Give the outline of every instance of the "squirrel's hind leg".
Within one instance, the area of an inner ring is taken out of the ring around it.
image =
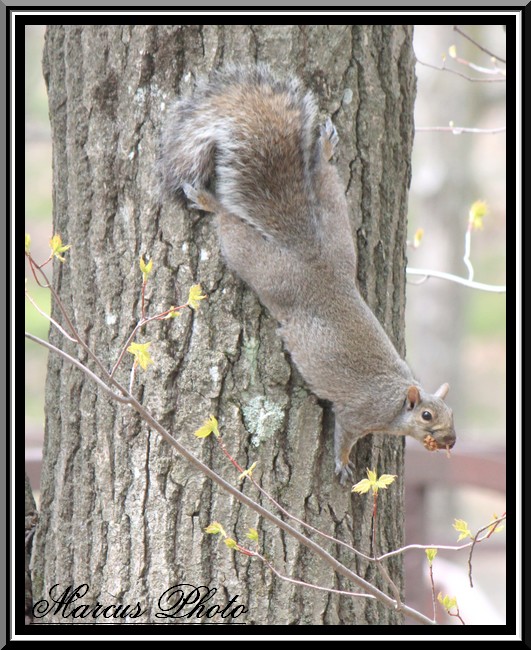
[[[352,482],[354,478],[353,473],[355,469],[355,465],[350,459],[350,453],[353,446],[359,436],[347,435],[339,423],[336,415],[334,438],[335,456],[335,472],[342,486],[348,481]]]

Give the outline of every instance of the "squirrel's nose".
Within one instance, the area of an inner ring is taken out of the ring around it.
[[[454,446],[456,441],[456,437],[455,432],[451,432],[451,433],[446,434],[443,439],[444,444],[450,449]]]

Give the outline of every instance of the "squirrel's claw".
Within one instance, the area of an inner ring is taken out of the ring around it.
[[[339,141],[339,138],[336,129],[329,116],[324,125],[320,126],[321,145],[324,159],[327,161],[333,157],[335,149]]]
[[[339,480],[341,485],[345,485],[347,481],[353,482],[353,473],[355,466],[353,462],[349,460],[346,466],[336,461],[336,468],[335,472]]]

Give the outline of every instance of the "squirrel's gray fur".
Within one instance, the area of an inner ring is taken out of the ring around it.
[[[169,113],[163,133],[160,157],[164,189],[172,194],[187,198],[194,208],[217,213],[222,252],[229,266],[251,287],[281,325],[280,333],[298,369],[316,395],[333,402],[336,421],[335,440],[336,471],[343,483],[351,474],[350,450],[357,439],[371,432],[413,436],[429,449],[451,447],[456,443],[452,412],[443,400],[449,387],[445,383],[434,395],[424,392],[358,291],[356,280],[356,255],[343,188],[336,169],[330,162],[338,135],[330,120],[318,129],[316,101],[297,79],[280,80],[265,65],[248,68],[234,66],[215,74],[210,81],[199,84],[192,98],[179,101]]]

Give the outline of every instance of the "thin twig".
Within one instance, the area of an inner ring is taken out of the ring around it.
[[[129,393],[133,394],[134,380],[135,382],[136,369],[137,365],[135,361],[131,367],[129,385]]]
[[[371,550],[371,556],[376,557],[377,553],[376,542],[376,529],[377,515],[377,511],[378,491],[376,490],[373,494],[373,500],[372,523],[372,527]]]
[[[400,602],[399,597],[394,600],[347,568],[316,543],[306,537],[235,488],[198,459],[176,440],[171,435],[133,396],[129,394],[116,382],[120,388],[124,392],[124,396],[118,395],[111,390],[104,382],[79,361],[55,346],[31,334],[26,332],[26,337],[54,352],[77,367],[97,384],[113,399],[119,402],[128,404],[133,407],[146,422],[161,435],[164,439],[197,468],[237,499],[308,547],[323,559],[337,572],[352,580],[356,584],[364,589],[375,598],[389,607],[402,612],[422,624],[431,625],[436,623],[412,608]],[[491,535],[492,531],[483,538],[477,538],[480,532],[504,520],[504,516],[479,530],[476,536],[476,541],[461,547],[452,547],[458,550],[480,542]],[[412,545],[373,559],[379,562],[385,558],[419,545]],[[392,580],[388,578],[389,583],[396,589]],[[444,548],[431,545],[429,548]]]
[[[451,616],[458,618],[462,625],[466,625],[465,621],[464,621],[459,612],[459,610],[457,607],[455,615],[449,612],[447,613]]]
[[[52,344],[39,338],[28,332],[25,332],[25,337],[41,345],[54,352],[77,367],[91,379],[114,400],[120,402],[120,403],[131,404],[131,400],[126,396],[119,395],[113,391],[95,374],[82,363],[67,353],[58,348]]]
[[[142,284],[141,295],[141,321],[144,321],[145,317],[145,289],[147,284],[147,280],[145,279],[144,279]]]
[[[108,371],[98,357],[91,350],[78,333],[57,293],[42,268],[43,267],[36,264],[30,254],[27,254],[31,267],[35,266],[38,271],[44,279],[46,283],[46,287],[50,290],[51,294],[60,310],[67,325],[70,330],[71,334],[87,354],[94,362],[100,370],[105,378],[110,380],[113,384],[120,392],[124,392],[124,389],[110,376]]]
[[[110,377],[113,377],[121,362],[128,348],[134,337],[140,328],[149,323],[156,320],[162,320],[169,314],[180,310],[187,306],[187,304],[180,306],[171,308],[157,315],[147,318],[141,318],[134,328],[120,352],[119,356],[110,373]],[[141,309],[144,309],[143,305]]]
[[[499,518],[488,524],[482,528],[478,530],[473,540],[470,544],[470,551],[468,561],[468,575],[470,583],[471,588],[473,588],[472,569],[472,556],[476,545],[482,541],[489,538],[494,532],[500,523],[506,519],[506,514]],[[488,534],[481,538],[479,538],[480,533],[489,528]]]
[[[431,561],[429,564],[429,571],[431,587],[432,595],[433,615],[433,619],[436,623],[436,602],[435,589],[433,573],[433,564]]]
[[[53,325],[67,338],[72,342],[77,343],[77,340],[69,335],[51,316],[43,311],[39,307],[27,291],[26,291],[25,295],[26,297],[37,311],[39,313],[45,318]]]
[[[39,266],[33,259],[30,253],[26,252],[25,254],[28,259],[29,264],[34,278],[38,286],[42,288],[50,288],[49,284],[43,285],[37,276],[36,270],[41,271],[41,267],[45,264]]]
[[[455,135],[459,135],[463,133],[488,134],[497,134],[506,132],[506,127],[500,127],[488,129],[484,128],[478,128],[454,126],[435,126],[431,127],[415,127],[415,132],[450,132]]]
[[[371,527],[371,546],[370,551],[372,558],[372,560],[376,565],[381,574],[388,584],[397,602],[397,609],[399,609],[402,601],[401,600],[400,591],[384,566],[382,561],[376,558],[378,554],[377,549],[376,531],[377,533],[377,515],[378,497],[379,491],[373,491],[373,505]]]
[[[305,528],[327,539],[346,548],[358,556],[369,562],[373,562],[374,558],[361,552],[345,542],[316,528],[308,523],[300,519],[281,506],[279,502],[274,499],[252,476],[248,476],[248,477],[261,494],[271,501],[280,512]],[[234,463],[233,459],[230,460]]]
[[[241,475],[245,470],[240,466],[227,449],[221,437],[215,437],[216,441],[224,454],[230,461],[239,472]]]
[[[469,222],[465,236],[465,250],[463,258],[463,261],[468,271],[468,281],[473,281],[474,271],[473,265],[470,260],[471,246],[471,240],[472,224]]]
[[[469,542],[469,543],[457,546],[458,545],[438,545],[430,544],[432,545],[411,544],[389,552],[382,555],[376,558],[378,560],[382,560],[405,552],[414,549],[419,549],[423,550],[430,549],[458,551],[463,550],[472,546],[473,542]],[[478,534],[488,529],[492,526],[496,526],[507,519],[505,513],[504,515],[490,522],[490,523],[478,530]],[[479,543],[485,539],[488,539],[492,533],[491,531],[490,533],[478,539],[476,543]]]
[[[439,278],[454,282],[473,289],[496,293],[506,293],[506,285],[491,285],[469,280],[446,272],[408,267],[405,272],[409,275],[422,276],[427,278],[432,277]]]
[[[477,72],[488,75],[505,75],[504,71],[496,66],[493,68],[487,68],[483,66],[480,66],[465,59],[456,56],[454,59],[456,62],[466,66]]]
[[[374,558],[373,560],[381,573],[383,577],[389,585],[397,603],[397,609],[400,609],[402,602],[400,592],[398,588],[381,561]]]
[[[507,79],[503,78],[496,78],[492,79],[486,78],[477,78],[471,77],[453,69],[445,67],[446,66],[441,67],[421,61],[418,58],[416,62],[422,65],[436,70],[450,73],[456,75],[465,79],[470,82],[487,83],[505,83]]]
[[[330,593],[347,596],[359,597],[372,599],[376,598],[373,595],[356,592],[345,591],[329,588],[292,578],[281,573],[264,557],[257,552],[252,552],[252,555],[262,560],[276,576],[285,581],[294,584]]]
[[[494,54],[489,50],[480,44],[471,37],[465,33],[455,24],[452,29],[475,45],[479,49],[495,59],[503,63],[506,63],[506,60],[499,57]]]

